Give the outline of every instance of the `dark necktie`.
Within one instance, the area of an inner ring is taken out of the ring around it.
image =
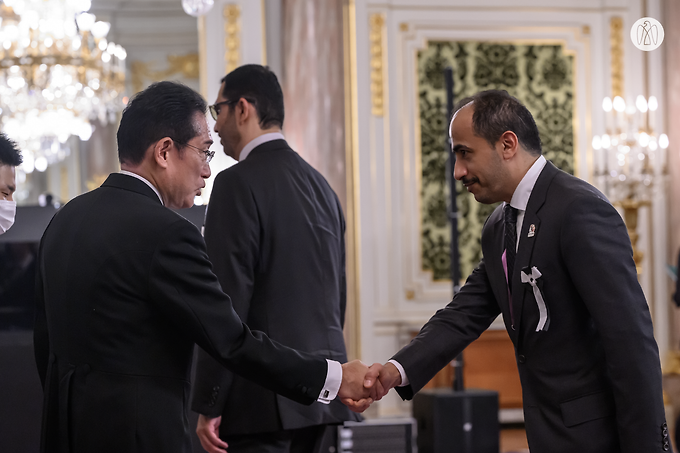
[[[511,288],[512,276],[516,254],[517,236],[516,227],[518,210],[506,203],[504,210],[504,244],[506,255],[508,282],[509,289]]]

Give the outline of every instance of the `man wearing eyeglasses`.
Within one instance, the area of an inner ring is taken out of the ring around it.
[[[282,346],[242,323],[212,271],[200,232],[188,221],[168,208],[189,208],[210,174],[208,149],[212,141],[205,117],[206,105],[198,93],[180,84],[160,81],[135,96],[124,110],[117,136],[122,172],[111,174],[100,188],[71,200],[52,220],[40,244],[35,335],[36,359],[45,394],[41,448],[43,452],[76,453],[107,452],[141,452],[188,453],[192,450],[188,424],[189,382],[194,342],[214,357],[220,364],[302,404],[329,403],[337,390],[339,397],[359,399],[368,392],[363,388],[367,367],[358,361],[344,365]],[[328,369],[342,369],[340,381],[329,379]]]
[[[205,233],[207,251],[221,285],[232,298],[235,310],[246,323],[285,345],[342,362],[346,361],[343,327],[346,300],[345,271],[344,218],[338,198],[322,175],[292,150],[282,134],[284,115],[283,93],[274,73],[261,65],[245,65],[224,76],[216,102],[210,109],[224,152],[240,162],[216,176],[207,211]],[[277,452],[317,452],[327,426],[359,418],[336,400],[325,405],[305,406],[262,387],[255,382],[235,375],[202,352],[198,361],[192,409],[200,414],[197,432],[204,448],[210,453]]]

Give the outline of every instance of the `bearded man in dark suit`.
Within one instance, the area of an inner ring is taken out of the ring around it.
[[[188,430],[189,374],[195,342],[222,365],[270,389],[303,404],[329,403],[335,396],[361,398],[366,367],[358,361],[344,365],[285,347],[242,323],[213,273],[200,232],[184,218],[167,208],[189,208],[210,175],[211,139],[205,116],[206,102],[192,89],[173,82],[159,82],[136,95],[124,110],[117,137],[122,173],[111,174],[100,188],[75,198],[56,214],[43,236],[40,246],[36,297],[38,301],[35,335],[36,360],[45,392],[42,440],[42,452],[76,453],[107,452],[191,452],[191,443]],[[339,368],[340,380],[329,379],[327,370]]]
[[[343,334],[346,299],[345,270],[344,218],[339,200],[323,176],[292,150],[282,135],[284,112],[283,93],[274,73],[261,65],[243,65],[225,76],[216,102],[210,109],[225,153],[240,162],[217,175],[215,180],[205,221],[205,236],[207,251],[221,285],[232,298],[235,310],[246,323],[285,345],[322,357],[328,357],[343,362],[347,360]],[[204,448],[210,453],[226,450],[231,453],[309,453],[319,450],[326,426],[359,418],[338,401],[325,405],[306,406],[276,394],[253,381],[234,375],[205,353],[199,353],[192,408],[200,414],[197,432]]]
[[[541,156],[541,143],[533,117],[520,102],[503,91],[485,91],[462,101],[451,122],[450,132],[456,159],[454,176],[482,203],[504,202],[488,219],[482,231],[483,259],[448,306],[436,313],[410,344],[397,353],[381,370],[379,396],[394,386],[404,399],[410,399],[442,368],[483,332],[500,313],[514,346],[523,392],[525,426],[531,453],[629,453],[669,451],[670,447],[663,406],[659,357],[648,306],[638,281],[627,230],[618,212],[596,188],[559,170]]]

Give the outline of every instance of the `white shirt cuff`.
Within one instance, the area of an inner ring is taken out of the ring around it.
[[[401,383],[396,387],[401,387],[408,386],[410,383],[403,368],[401,364],[395,360],[389,360],[388,363],[391,363],[396,367],[400,374],[401,378]]]
[[[322,389],[317,401],[324,404],[329,404],[332,400],[336,398],[342,382],[342,366],[339,362],[327,359],[326,358],[328,367],[327,370],[327,374],[324,386]]]

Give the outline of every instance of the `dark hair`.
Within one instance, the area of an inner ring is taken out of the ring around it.
[[[153,143],[165,137],[170,137],[181,145],[185,144],[197,135],[198,131],[194,130],[193,116],[198,112],[205,114],[207,107],[205,100],[196,92],[183,84],[176,82],[163,81],[154,83],[144,90],[136,94],[130,101],[124,110],[117,134],[119,160],[121,163],[138,164],[143,161],[146,151]]]
[[[4,133],[0,133],[0,165],[9,165],[15,167],[20,165],[23,161],[22,155],[15,142],[8,138]]]
[[[522,147],[530,153],[536,155],[540,155],[542,148],[538,129],[531,113],[521,102],[503,90],[487,90],[475,94],[460,101],[454,110],[456,112],[471,102],[473,110],[472,125],[475,134],[485,139],[493,148],[504,132],[511,131],[516,134]]]
[[[260,128],[265,129],[275,126],[282,127],[284,119],[284,107],[283,92],[276,76],[269,68],[255,64],[248,64],[237,68],[221,79],[224,84],[222,95],[226,100],[235,102],[241,98],[245,98],[255,106],[260,122]],[[233,104],[229,106],[230,110],[234,108]]]

